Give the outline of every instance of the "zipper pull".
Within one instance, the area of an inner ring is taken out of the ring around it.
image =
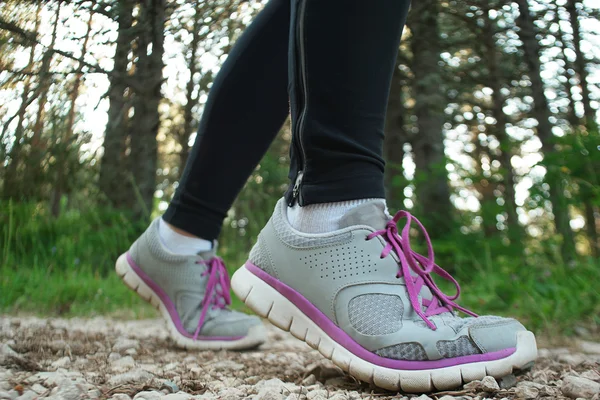
[[[294,203],[296,199],[298,199],[303,176],[303,171],[299,171],[297,175],[295,183],[293,188],[292,195],[292,196]]]

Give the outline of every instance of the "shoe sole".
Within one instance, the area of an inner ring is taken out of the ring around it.
[[[294,304],[269,284],[242,266],[233,276],[231,281],[233,291],[252,310],[283,330],[288,331],[297,338],[305,342],[343,370],[358,379],[388,390],[418,393],[454,389],[465,383],[480,379],[488,375],[498,378],[511,374],[515,370],[528,368],[538,355],[534,334],[528,331],[518,332],[516,351],[505,358],[489,361],[483,361],[432,369],[402,370],[383,367],[367,361],[355,355],[333,339]]]
[[[166,306],[158,295],[144,281],[135,271],[128,262],[127,257],[127,253],[123,253],[118,259],[115,266],[115,270],[125,285],[134,291],[144,300],[149,303],[160,312],[166,323],[166,326],[171,337],[177,346],[185,349],[204,350],[242,350],[254,348],[265,342],[266,338],[266,330],[263,324],[257,325],[250,328],[247,335],[238,340],[194,340],[181,334],[176,327],[170,315]]]

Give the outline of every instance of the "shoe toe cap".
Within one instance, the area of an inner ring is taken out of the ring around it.
[[[526,329],[521,323],[516,320],[508,318],[503,318],[493,321],[487,322],[483,321],[479,323],[476,318],[468,328],[469,335],[473,341],[480,349],[483,353],[487,353],[499,351],[512,348],[516,348],[517,342],[517,332],[526,331]]]

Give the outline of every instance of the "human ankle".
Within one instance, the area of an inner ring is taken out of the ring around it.
[[[172,225],[168,223],[161,218],[159,221],[158,233],[162,244],[170,251],[176,254],[185,255],[193,255],[213,249],[213,242],[196,236]]]

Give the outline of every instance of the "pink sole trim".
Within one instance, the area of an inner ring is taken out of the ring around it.
[[[360,345],[345,332],[335,324],[300,293],[270,275],[252,263],[246,262],[245,268],[277,291],[294,305],[320,328],[333,340],[359,358],[376,365],[392,369],[403,370],[417,370],[436,369],[466,364],[499,360],[507,357],[516,352],[516,348],[509,348],[494,352],[451,358],[429,361],[412,361],[388,359],[371,352]]]
[[[132,258],[129,252],[126,253],[126,258],[129,265],[133,271],[154,293],[160,300],[165,307],[179,334],[187,338],[193,339],[193,335],[189,334],[183,327],[173,302],[160,286],[159,286],[146,274],[143,271],[135,262]],[[245,336],[198,336],[197,341],[233,341],[245,338]]]

